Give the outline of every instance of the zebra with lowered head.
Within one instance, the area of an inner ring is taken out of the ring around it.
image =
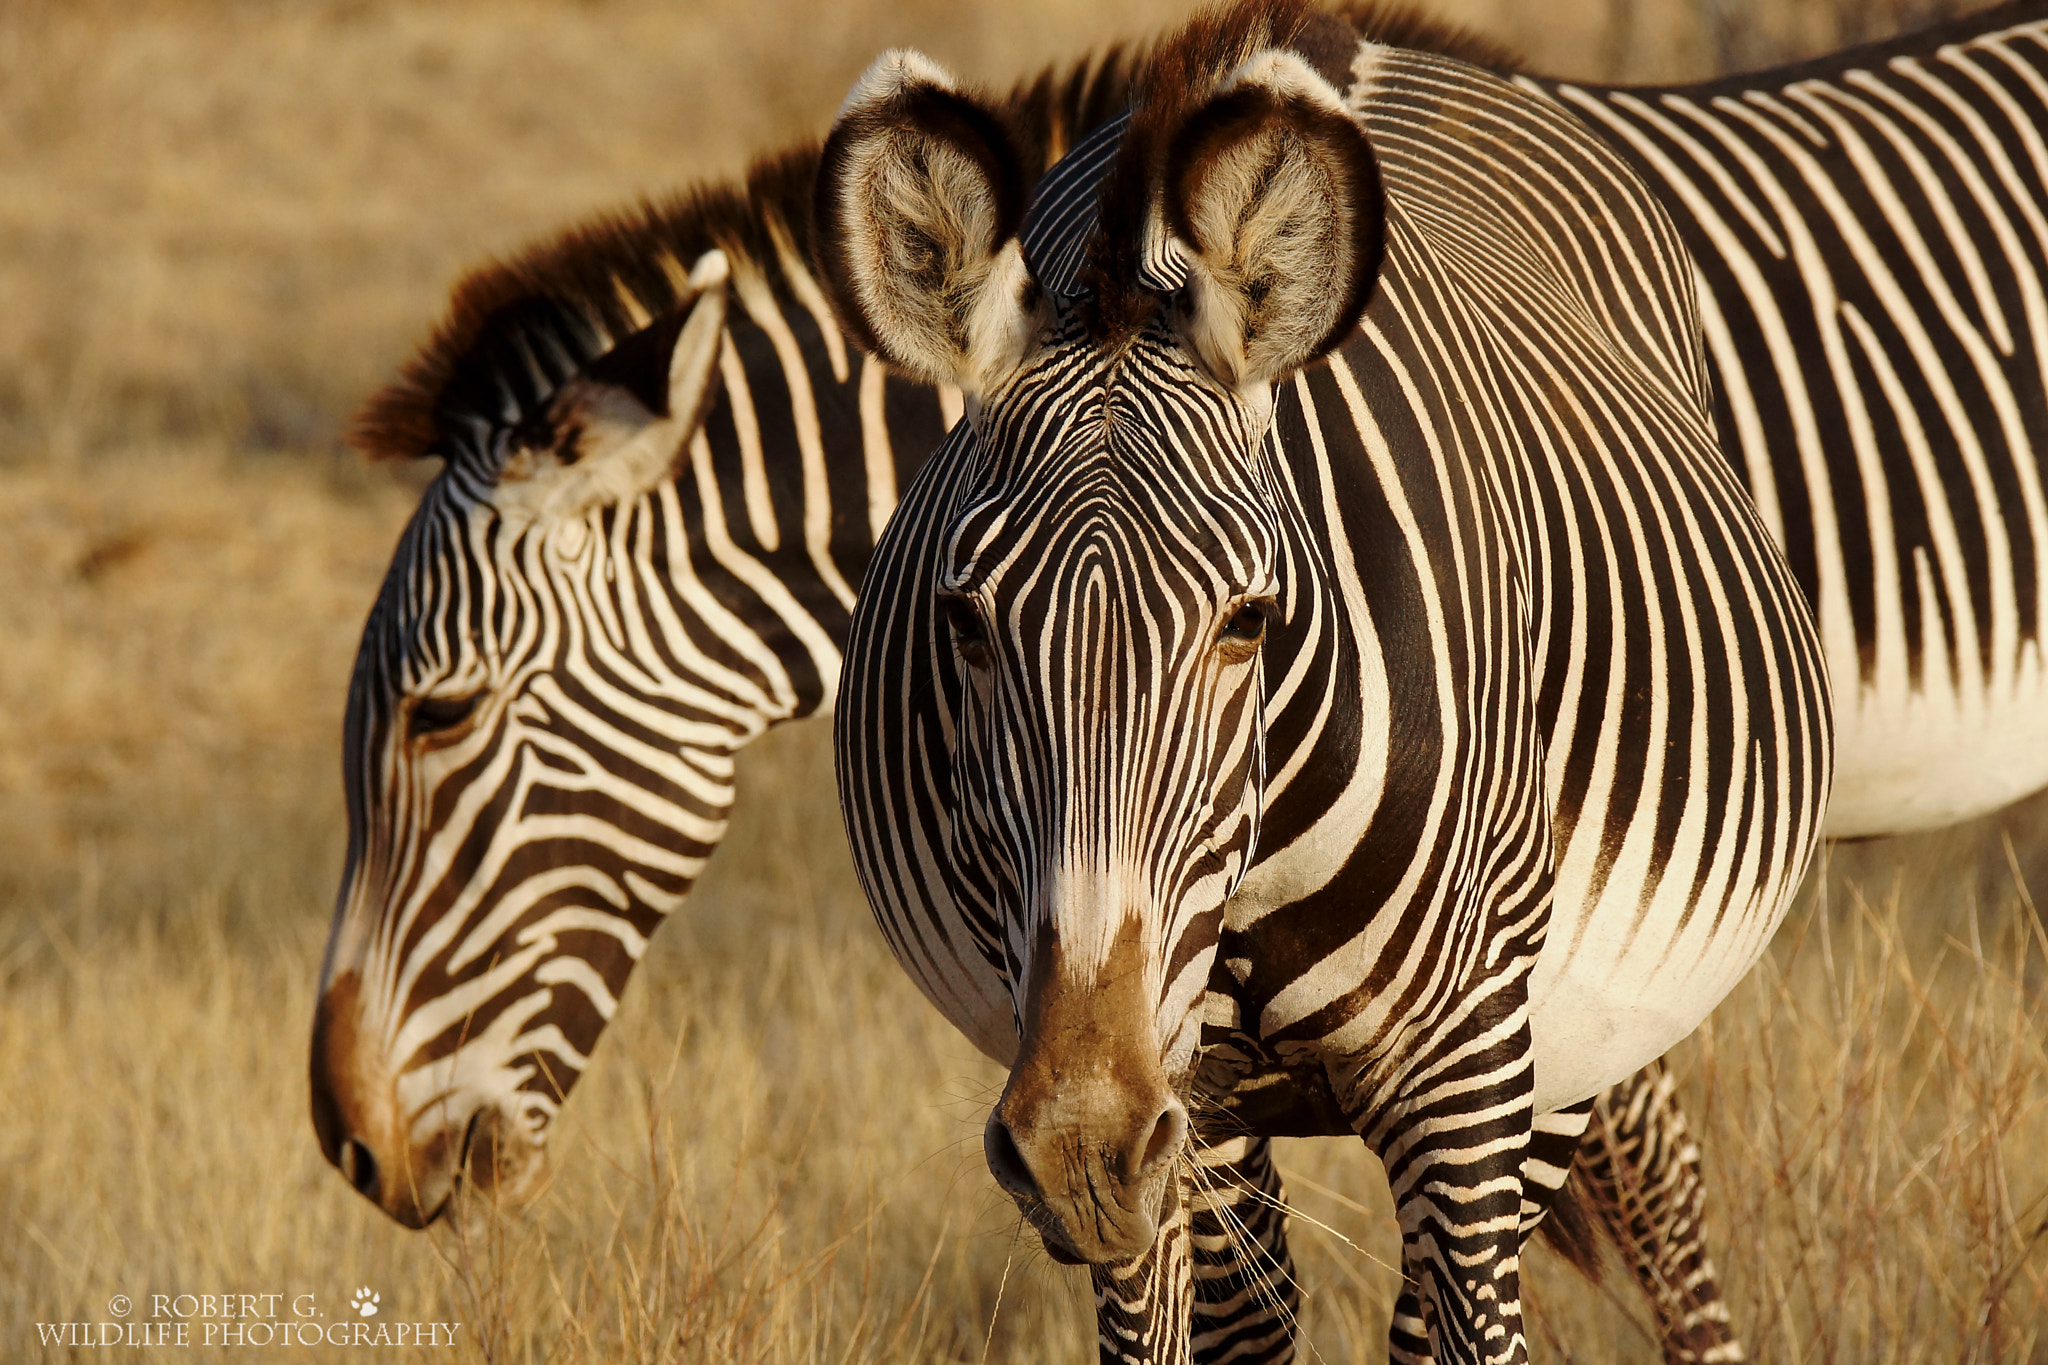
[[[818,186],[820,254],[835,303],[858,335],[910,372],[966,390],[970,415],[919,473],[876,553],[855,612],[837,729],[842,800],[864,885],[903,965],[966,1035],[1013,1067],[985,1134],[990,1167],[1058,1257],[1089,1262],[1161,1322],[1185,1321],[1189,1139],[1341,1120],[1385,1161],[1404,1236],[1405,1287],[1393,1328],[1396,1359],[1525,1360],[1517,1257],[1526,1226],[1555,1183],[1532,1159],[1537,1117],[1577,1110],[1688,1032],[1762,952],[1818,840],[1832,761],[1826,678],[1811,614],[1715,441],[1688,258],[1640,179],[1555,105],[1473,66],[1380,46],[1304,6],[1268,0],[1201,18],[1147,58],[1128,117],[1073,152],[1085,190],[1025,209],[1033,178],[999,117],[917,53],[890,53],[856,86],[827,146]],[[1240,1043],[1228,1057],[1199,1046],[1220,1025]]]

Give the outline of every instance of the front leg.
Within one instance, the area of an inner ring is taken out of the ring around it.
[[[1527,1354],[1519,1287],[1519,1253],[1523,1205],[1523,1166],[1531,1138],[1533,1081],[1523,982],[1497,982],[1456,1013],[1458,1021],[1429,1033],[1435,1044],[1406,1052],[1393,1102],[1376,1108],[1359,1132],[1384,1162],[1403,1235],[1404,1288],[1393,1323],[1391,1357],[1394,1362],[1436,1361],[1439,1365],[1525,1365]]]
[[[1199,1365],[1283,1365],[1294,1360],[1301,1295],[1288,1245],[1285,1194],[1266,1138],[1238,1136],[1200,1145],[1194,1155],[1196,1190],[1191,1204],[1194,1290],[1192,1333],[1194,1358]]]
[[[1100,1365],[1191,1365],[1191,1311],[1193,1296],[1190,1194],[1186,1175],[1168,1193],[1169,1208],[1162,1209],[1158,1236],[1148,1253],[1123,1265],[1090,1267],[1097,1314]]]

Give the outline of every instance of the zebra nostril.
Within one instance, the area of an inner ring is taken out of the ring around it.
[[[1027,1161],[1007,1125],[997,1116],[992,1114],[984,1129],[984,1149],[987,1163],[999,1186],[1015,1198],[1041,1199],[1040,1189]]]
[[[379,1198],[378,1168],[375,1159],[365,1145],[351,1137],[343,1141],[338,1152],[338,1165],[345,1179],[360,1193],[374,1202]]]
[[[1127,1174],[1129,1178],[1141,1178],[1172,1157],[1178,1152],[1185,1138],[1187,1129],[1186,1111],[1179,1102],[1170,1100],[1156,1117],[1141,1147],[1135,1169]]]

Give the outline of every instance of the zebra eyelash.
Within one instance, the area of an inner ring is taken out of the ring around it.
[[[464,697],[423,697],[414,701],[407,711],[407,735],[415,739],[446,734],[464,725],[475,713],[484,697],[484,692],[480,690]]]
[[[969,598],[957,593],[940,594],[938,601],[939,613],[956,649],[971,666],[980,667],[987,663],[988,637],[979,613]]]

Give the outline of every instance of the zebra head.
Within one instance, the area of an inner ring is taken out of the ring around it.
[[[989,1166],[1060,1258],[1111,1264],[1148,1250],[1171,1198],[1189,1121],[1184,1099],[1226,902],[1254,854],[1263,788],[1265,636],[1288,619],[1279,465],[1267,452],[1275,382],[1337,344],[1355,325],[1378,269],[1383,217],[1376,164],[1360,130],[1325,77],[1270,32],[1235,35],[1234,50],[1190,91],[1185,68],[1157,62],[1101,191],[1081,291],[1063,295],[1029,259],[1017,232],[1030,187],[999,117],[918,53],[889,53],[857,85],[827,145],[818,190],[821,259],[848,323],[901,366],[967,390],[978,451],[941,532],[931,612],[957,667],[958,703],[951,735],[953,866],[997,914],[1019,1041],[1009,1080],[984,1132]]]
[[[649,530],[650,490],[668,478],[707,401],[725,316],[726,257],[709,251],[689,279],[687,307],[620,342],[572,311],[547,304],[520,320],[499,315],[485,330],[519,349],[522,385],[484,384],[487,365],[456,373],[435,397],[433,450],[447,461],[406,530],[364,633],[348,695],[344,764],[350,840],[316,1015],[311,1062],[313,1118],[324,1152],[356,1189],[410,1227],[434,1220],[462,1178],[515,1202],[539,1187],[547,1124],[578,1076],[658,918],[682,898],[722,831],[730,794],[732,734],[670,678],[650,677],[628,648],[667,556]]]

